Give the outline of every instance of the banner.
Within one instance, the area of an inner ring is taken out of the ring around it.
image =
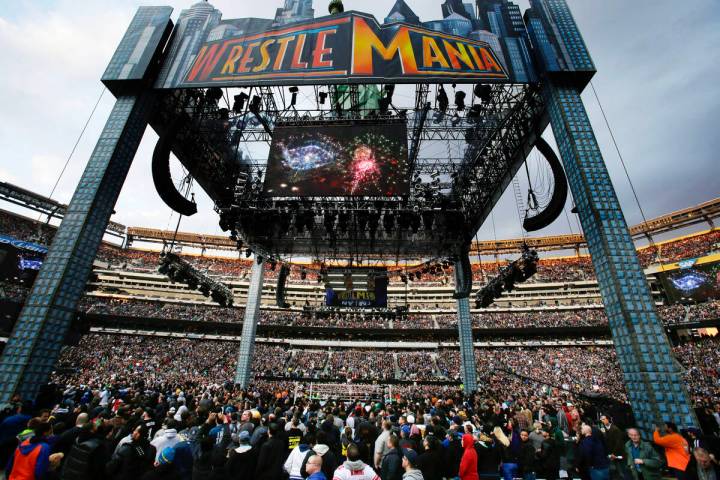
[[[192,45],[186,45],[168,58],[157,86],[161,88],[230,86],[378,83],[517,83],[492,46],[483,41],[433,30],[422,26],[400,23],[380,26],[373,16],[356,12],[270,28],[267,19],[247,19],[223,21],[206,35],[207,40],[196,45],[197,52],[192,53]]]

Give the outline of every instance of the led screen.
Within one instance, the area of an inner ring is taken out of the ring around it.
[[[326,293],[326,305],[336,307],[367,308],[385,308],[387,304],[387,297],[388,277],[385,269],[352,268],[354,269],[329,269],[327,274]]]
[[[409,194],[409,175],[407,145],[407,128],[405,123],[380,124],[293,126],[277,126],[274,130],[264,187],[265,194],[274,197],[286,197],[401,196]]]
[[[711,299],[720,298],[720,263],[712,263],[697,265],[692,261],[687,261],[688,265],[682,268],[683,261],[679,270],[663,273],[659,275],[662,283],[670,300],[674,302],[683,301],[701,302]]]

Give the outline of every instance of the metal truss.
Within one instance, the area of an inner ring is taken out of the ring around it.
[[[475,90],[465,106],[441,101],[430,85],[417,85],[407,104],[397,99],[384,111],[363,107],[357,86],[327,88],[327,101],[321,102],[315,87],[316,105],[304,105],[301,110],[280,87],[250,88],[245,104],[235,104],[233,109],[221,107],[221,98],[230,99],[223,91],[182,90],[166,93],[161,99],[162,109],[151,122],[160,133],[176,122],[181,124],[174,142],[174,153],[215,202],[221,225],[238,244],[271,258],[283,259],[302,257],[321,259],[346,258],[356,263],[378,258],[401,259],[448,258],[467,249],[471,239],[507,186],[547,123],[543,102],[536,85],[487,85],[478,98]],[[402,122],[406,124],[412,167],[409,196],[386,198],[270,198],[263,194],[263,182],[267,165],[267,158],[247,158],[240,150],[251,152],[253,144],[270,144],[273,126],[309,126],[329,124],[354,124],[360,122],[383,123]]]

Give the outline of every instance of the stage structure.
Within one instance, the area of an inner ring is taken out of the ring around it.
[[[321,266],[377,268],[405,262],[443,262],[456,265],[456,293],[465,390],[477,389],[468,299],[473,287],[468,257],[471,241],[536,144],[550,165],[554,181],[552,199],[524,221],[528,231],[546,227],[563,211],[568,178],[592,256],[636,418],[645,431],[664,419],[686,426],[697,425],[670,348],[658,318],[623,216],[580,96],[596,70],[565,0],[532,0],[524,19],[517,5],[507,0],[478,0],[474,8],[453,0],[442,4],[443,19],[423,22],[403,1],[397,1],[382,25],[365,12],[345,11],[342,0],[330,1],[330,16],[316,18],[310,0],[287,0],[274,19],[247,18],[227,20],[210,4],[202,1],[183,11],[174,25],[169,7],[140,7],[102,79],[117,100],[2,357],[0,368],[0,400],[35,397],[53,369],[91,267],[92,261],[145,127],[149,124],[160,136],[151,165],[157,192],[169,206],[187,216],[198,208],[174,188],[169,169],[171,152],[213,200],[223,231],[258,262],[285,263],[301,257]],[[263,268],[255,267],[236,379],[243,386],[253,377],[250,367]],[[564,168],[540,137],[551,123]],[[357,295],[344,294],[343,299],[359,300]]]

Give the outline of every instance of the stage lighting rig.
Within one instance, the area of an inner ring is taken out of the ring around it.
[[[500,270],[499,275],[491,280],[480,290],[476,293],[476,308],[488,308],[496,299],[501,297],[503,291],[511,292],[514,288],[516,283],[523,283],[533,276],[537,271],[537,264],[539,260],[537,252],[524,245],[522,255],[520,259],[516,260]]]
[[[234,297],[231,289],[200,272],[185,260],[181,257],[171,252],[166,252],[161,255],[158,271],[167,276],[174,282],[185,283],[191,290],[199,290],[205,297],[210,297],[217,303],[225,307],[233,306]]]

